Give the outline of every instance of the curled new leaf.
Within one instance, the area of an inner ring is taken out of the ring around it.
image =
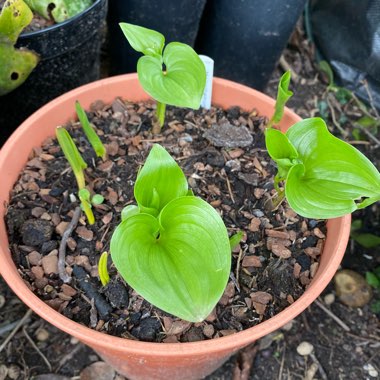
[[[77,100],[75,105],[76,109],[76,112],[79,120],[88,140],[93,148],[97,156],[105,159],[106,154],[106,150],[98,135],[96,133],[92,127],[84,110]]]
[[[62,127],[58,127],[56,130],[56,136],[59,144],[63,152],[71,167],[76,178],[79,190],[83,189],[85,186],[85,182],[83,170],[88,166],[83,159],[76,146],[69,133],[66,129]]]
[[[275,105],[275,110],[274,114],[268,124],[268,128],[274,124],[279,123],[283,116],[285,105],[286,103],[293,94],[293,92],[288,89],[291,77],[291,72],[287,70],[280,79],[278,89],[277,97]]]
[[[157,216],[159,212],[167,203],[176,198],[187,195],[188,191],[188,185],[185,177],[182,171],[175,161],[164,148],[155,143],[143,167],[139,173],[135,185],[134,194],[140,210],[150,213]]]
[[[108,254],[107,252],[103,252],[100,257],[98,265],[98,271],[100,280],[103,286],[106,286],[110,279],[108,272],[107,265]]]
[[[111,241],[111,253],[114,264],[127,283],[131,286],[147,300],[156,306],[185,320],[195,322],[201,321],[209,315],[222,295],[229,276],[231,255],[228,235],[222,220],[217,212],[209,204],[197,197],[187,196],[172,200],[162,210],[158,219],[148,214],[137,214],[126,219],[116,228]]]

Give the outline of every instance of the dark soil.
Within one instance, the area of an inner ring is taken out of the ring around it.
[[[298,298],[316,273],[324,237],[324,222],[304,219],[298,216],[284,203],[273,213],[272,208],[274,167],[264,149],[264,136],[265,120],[253,109],[249,114],[235,107],[225,111],[218,108],[196,111],[172,109],[167,113],[167,119],[161,135],[153,136],[151,132],[154,110],[151,103],[130,104],[117,99],[112,105],[94,104],[90,117],[107,148],[108,157],[105,161],[96,158],[77,123],[67,126],[87,162],[92,164],[86,171],[88,186],[93,192],[104,195],[105,202],[94,210],[96,223],[90,227],[82,217],[68,244],[66,268],[73,280],[67,285],[58,277],[57,248],[78,201],[71,201],[76,191],[74,176],[56,141],[50,139],[32,153],[24,171],[15,186],[6,216],[13,256],[23,276],[33,291],[49,305],[73,320],[108,334],[147,341],[180,342],[208,339],[232,334],[252,326],[277,314]],[[114,268],[110,267],[111,282],[102,289],[96,267],[101,253],[108,249],[113,230],[120,220],[120,211],[125,205],[133,202],[133,186],[137,172],[154,142],[159,142],[176,158],[183,170],[195,195],[202,197],[215,207],[222,216],[230,235],[241,230],[245,232],[241,244],[234,250],[230,278],[224,294],[213,313],[203,323],[191,324],[164,313],[144,300],[120,278]]]
[[[363,307],[353,308],[344,305],[336,295],[334,286],[332,282],[318,301],[348,326],[351,331],[346,331],[314,302],[305,312],[282,329],[260,340],[255,346],[241,352],[233,357],[223,366],[206,379],[211,380],[262,380],[307,379],[306,375],[317,366],[314,379],[347,380],[377,379],[380,371],[380,344],[379,313],[375,314],[373,307],[380,297],[379,292],[375,291],[371,302]],[[64,380],[84,378],[93,369],[92,375],[86,379],[99,379],[106,378],[122,380],[112,369],[108,368],[107,378],[99,369],[100,358],[90,349],[48,324],[33,313],[23,326],[0,352],[0,379]],[[291,87],[295,94],[288,105],[303,117],[320,116],[326,101],[326,81],[318,72],[314,57],[313,46],[306,40],[301,27],[297,29],[284,52],[284,58],[293,71],[298,75],[298,80],[293,80]],[[380,150],[376,143],[364,132],[360,131],[359,139],[352,134],[357,130],[354,122],[364,114],[350,102],[342,108],[335,104],[328,108],[326,119],[331,130],[334,134],[352,142],[370,158],[380,168]],[[17,323],[28,310],[0,279],[0,306],[0,340],[2,344]],[[380,246],[367,249],[351,240],[341,267],[352,269],[363,275],[380,265]],[[379,235],[380,225],[380,208],[378,203],[370,208],[353,214],[353,219],[362,221],[364,231]],[[276,84],[285,67],[284,64],[275,71],[266,92],[272,96],[276,95]],[[314,346],[314,357],[309,356],[305,357],[297,353],[297,348],[303,340]],[[344,137],[332,121],[332,111],[336,120],[346,121],[340,125],[349,134]],[[47,360],[48,365],[26,337],[27,333]],[[22,221],[24,215],[20,213],[14,216]],[[379,137],[378,131],[372,130],[373,135]]]

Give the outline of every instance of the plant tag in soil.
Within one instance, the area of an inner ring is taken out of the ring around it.
[[[199,55],[200,59],[201,59],[205,66],[206,72],[206,83],[203,96],[201,102],[201,107],[205,108],[206,109],[210,109],[211,106],[212,90],[213,73],[214,69],[214,60],[207,56],[203,55]]]

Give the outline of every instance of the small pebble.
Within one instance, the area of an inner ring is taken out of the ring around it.
[[[369,376],[376,378],[378,378],[378,372],[374,367],[372,364],[368,363],[364,365],[363,368],[367,373],[368,371]]]
[[[0,310],[5,304],[6,300],[4,296],[0,294]]]
[[[335,295],[332,293],[330,293],[324,296],[324,303],[328,306],[334,303],[335,301]]]
[[[41,342],[44,342],[48,340],[50,336],[49,332],[45,329],[43,328],[39,328],[41,329],[38,329],[35,335],[37,340]]]
[[[79,226],[75,231],[78,235],[78,236],[84,240],[88,241],[92,241],[94,235],[93,231],[90,230],[83,226]]]
[[[71,203],[73,203],[77,202],[77,199],[75,195],[76,194],[70,193],[69,198]]]
[[[39,265],[40,259],[41,261],[42,255],[38,252],[36,251],[32,251],[32,252],[28,254],[28,259],[31,266],[35,266]]]
[[[102,362],[98,361],[98,362],[93,363],[81,371],[80,375],[80,379],[83,380],[93,380],[97,379],[106,380],[113,380],[115,376],[115,370],[110,366],[104,362]]]
[[[297,352],[299,355],[306,356],[310,355],[313,352],[314,348],[309,342],[303,341],[297,347]]]
[[[48,275],[52,273],[58,274],[58,259],[57,255],[47,255],[49,256],[44,256],[41,261],[44,272]]]

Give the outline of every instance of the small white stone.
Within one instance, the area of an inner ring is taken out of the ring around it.
[[[299,355],[306,356],[310,355],[313,352],[314,348],[309,342],[304,341],[300,343],[297,348],[297,352]]]
[[[368,363],[364,365],[363,368],[367,373],[368,371],[369,376],[376,378],[378,377],[378,372],[374,367],[372,364]]]
[[[324,303],[328,306],[334,303],[335,301],[335,295],[332,293],[330,293],[324,296]]]
[[[74,196],[76,195],[72,193],[69,195],[70,201],[71,203],[75,203],[77,200],[76,196]]]
[[[290,321],[282,327],[282,330],[286,331],[290,331],[292,329],[294,321],[293,323],[293,320],[292,320]]]

